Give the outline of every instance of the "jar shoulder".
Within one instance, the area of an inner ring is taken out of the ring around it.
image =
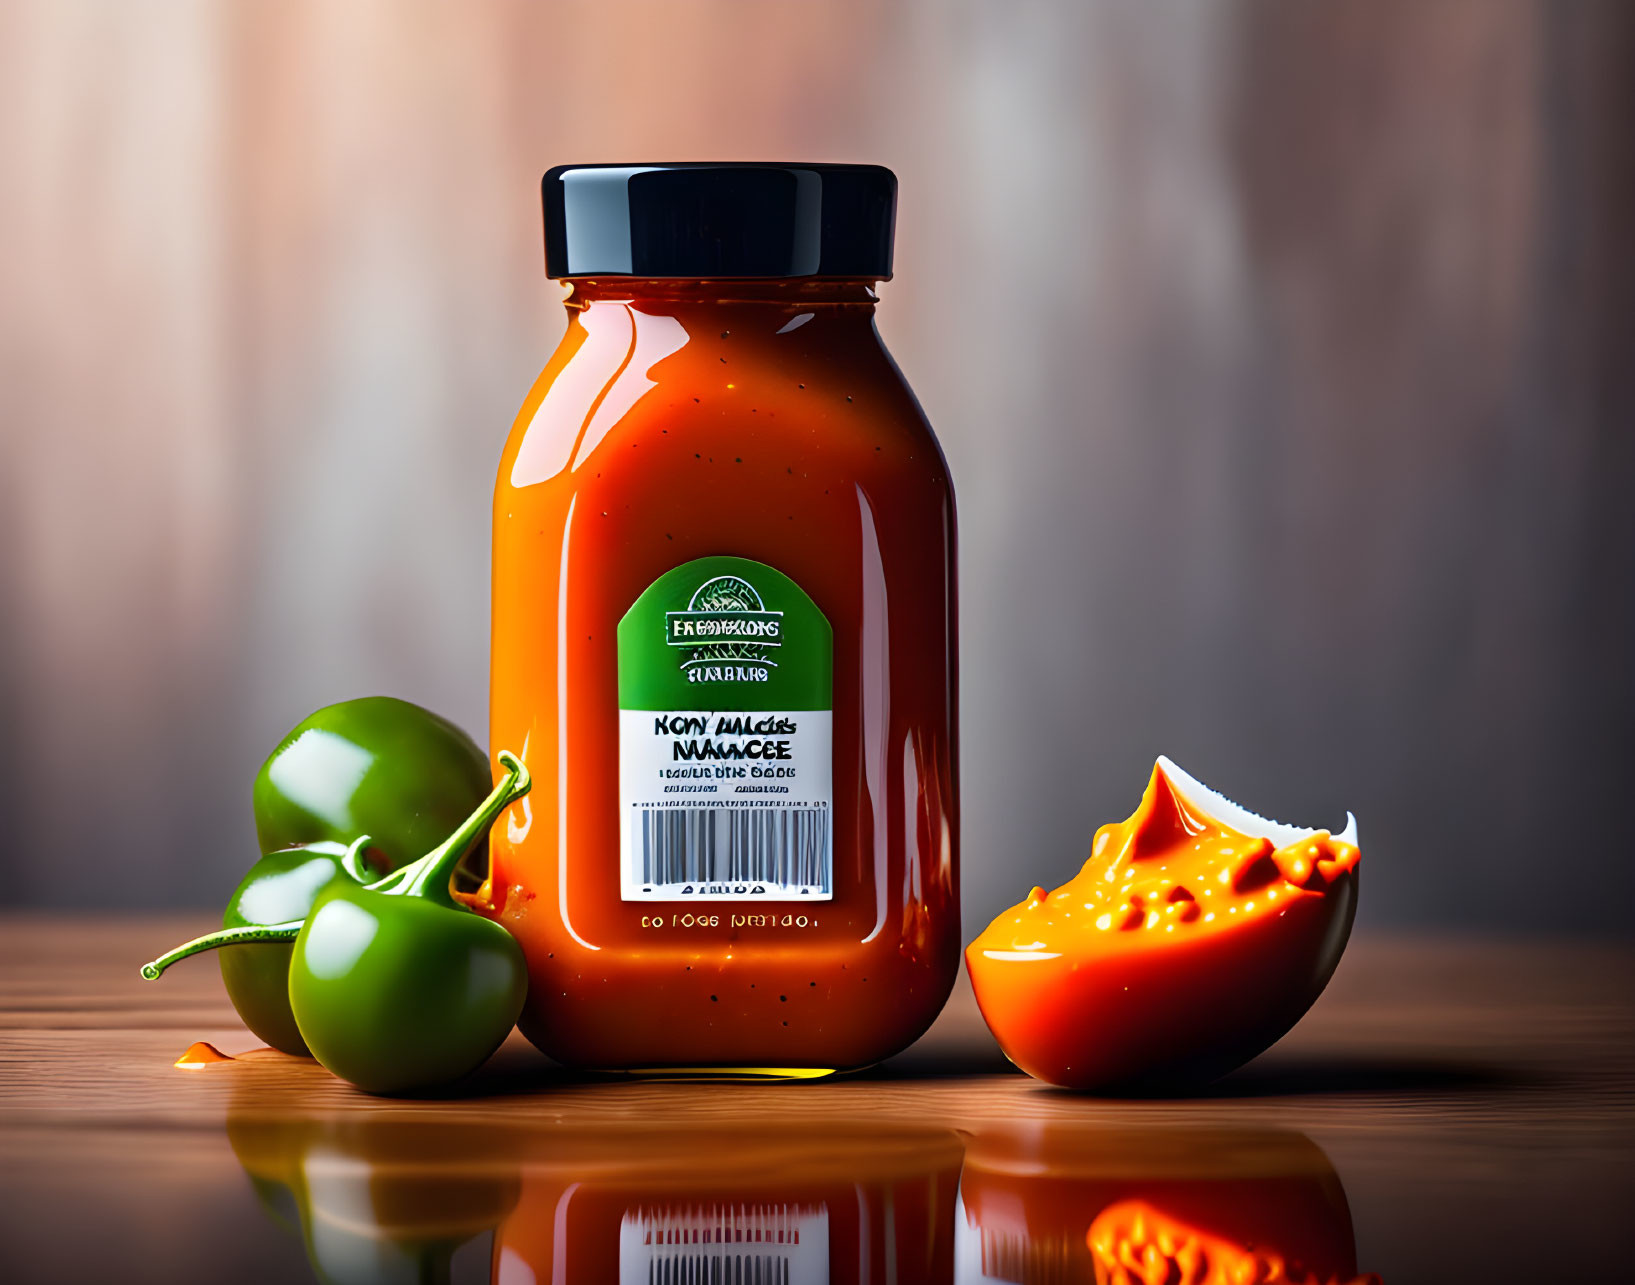
[[[918,400],[871,324],[860,333],[815,335],[805,344],[694,340],[670,318],[631,312],[620,318],[575,318],[519,409],[502,456],[497,483],[501,492],[551,484],[551,490],[576,491],[645,467],[633,453],[651,444],[647,467],[673,466],[690,448],[698,460],[749,464],[739,447],[772,453],[843,467],[860,477],[912,471],[948,488],[946,459]]]

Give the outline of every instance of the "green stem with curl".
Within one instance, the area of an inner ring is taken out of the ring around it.
[[[370,883],[372,873],[364,862],[363,854],[372,840],[372,836],[362,834],[350,844],[340,863],[344,872],[360,884]]]
[[[140,975],[147,980],[156,980],[172,965],[194,954],[228,945],[256,943],[293,943],[305,920],[295,920],[275,925],[250,925],[220,930],[182,944],[142,966]]]
[[[430,853],[395,874],[403,878],[395,887],[383,888],[374,884],[376,890],[407,896],[426,897],[451,907],[456,905],[448,889],[456,867],[476,841],[483,837],[505,809],[528,793],[531,788],[531,777],[525,765],[509,751],[501,751],[498,756],[500,763],[509,770],[476,811],[440,845]]]
[[[453,908],[458,908],[448,889],[456,865],[508,806],[529,793],[532,778],[523,762],[507,750],[497,756],[508,772],[474,813],[432,852],[366,886],[368,890],[387,894],[426,897]],[[294,942],[306,920],[300,919],[274,925],[255,925],[223,929],[181,944],[141,967],[141,975],[147,980],[156,980],[172,965],[195,954],[233,944],[284,943]],[[361,866],[361,854],[371,837],[366,835],[354,840],[341,864],[348,875],[356,879]]]

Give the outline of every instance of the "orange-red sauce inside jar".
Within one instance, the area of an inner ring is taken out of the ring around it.
[[[494,509],[491,747],[519,752],[533,773],[533,792],[492,837],[490,878],[478,900],[521,941],[531,970],[523,1030],[550,1057],[583,1067],[823,1070],[867,1065],[902,1049],[927,1027],[946,999],[958,961],[954,507],[946,464],[926,421],[874,329],[875,283],[889,274],[890,174],[870,167],[685,167],[670,169],[553,171],[546,179],[548,272],[569,281],[568,330],[521,409],[501,460]],[[609,236],[574,242],[574,218],[623,185],[627,272],[593,272]],[[787,214],[788,267],[822,271],[677,277],[666,270],[709,262],[764,268],[781,260],[752,234],[760,218],[777,232]],[[691,800],[671,789],[718,789],[699,839]],[[675,879],[643,884],[644,860],[663,858]],[[742,784],[802,799],[780,815],[778,794],[730,795]],[[709,778],[717,769],[760,774],[795,768],[795,777]],[[675,710],[711,718],[682,734]],[[720,716],[737,711],[751,721],[721,734]],[[788,172],[793,212],[777,212]],[[753,703],[774,689],[785,704]],[[673,784],[664,773],[701,773]]]

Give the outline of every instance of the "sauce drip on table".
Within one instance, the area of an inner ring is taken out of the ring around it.
[[[223,1053],[211,1044],[201,1041],[192,1044],[174,1064],[177,1069],[196,1070],[211,1064],[234,1060],[232,1056]]]

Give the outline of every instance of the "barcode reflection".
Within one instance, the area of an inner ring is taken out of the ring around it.
[[[723,1205],[641,1210],[625,1213],[620,1230],[620,1285],[792,1285],[824,1285],[828,1280],[828,1216],[822,1205],[762,1205]]]

